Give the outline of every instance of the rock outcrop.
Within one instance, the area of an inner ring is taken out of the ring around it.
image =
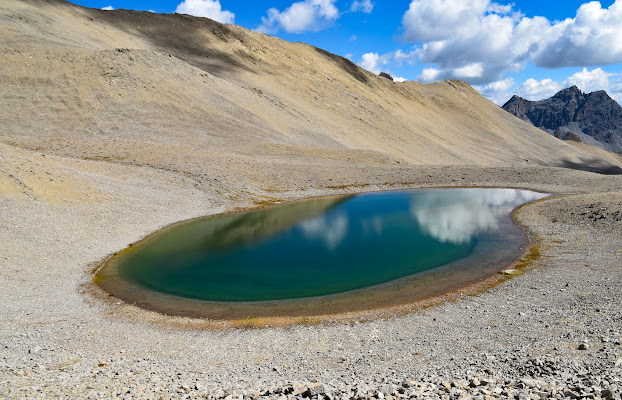
[[[576,85],[559,92],[549,99],[538,101],[530,101],[515,95],[503,106],[505,110],[561,139],[579,141],[600,147],[606,150],[622,153],[622,107],[603,90],[585,94]]]
[[[383,77],[392,81],[394,81],[393,77],[389,74],[385,72],[382,72],[378,75],[381,77]]]

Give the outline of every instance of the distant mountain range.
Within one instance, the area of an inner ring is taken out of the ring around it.
[[[580,141],[617,153],[622,153],[622,107],[603,90],[585,94],[576,85],[559,92],[549,99],[537,101],[530,101],[515,95],[502,107],[507,111],[525,121],[529,122],[560,139]]]

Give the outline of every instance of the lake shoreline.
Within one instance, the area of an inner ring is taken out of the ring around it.
[[[203,329],[226,329],[232,327],[255,327],[260,328],[291,325],[299,323],[309,324],[328,323],[352,319],[371,319],[407,313],[464,295],[474,295],[502,281],[511,278],[511,274],[501,274],[501,270],[507,270],[522,265],[515,273],[522,273],[529,262],[521,263],[525,256],[532,254],[536,244],[532,237],[518,228],[515,219],[515,210],[528,203],[523,203],[514,208],[507,217],[501,218],[507,226],[502,228],[512,239],[504,240],[506,246],[522,235],[521,251],[510,256],[502,253],[498,250],[491,252],[480,244],[475,248],[475,252],[445,265],[369,287],[316,297],[253,302],[215,302],[181,297],[151,290],[123,278],[118,270],[120,261],[131,252],[135,252],[169,231],[195,223],[208,222],[214,217],[235,216],[239,211],[204,217],[172,224],[131,245],[122,251],[102,261],[94,272],[93,287],[85,287],[96,298],[107,299],[111,293],[115,298],[144,309],[172,317],[200,318]],[[292,202],[280,203],[274,207],[292,205],[305,206],[302,199]],[[360,194],[379,193],[386,194],[417,190],[413,189],[402,191],[363,192]],[[313,198],[311,201],[337,199],[341,196],[329,196],[321,198]],[[440,189],[425,188],[423,193]],[[248,211],[264,209],[266,204]],[[477,188],[452,188],[451,189],[477,189]]]
[[[619,383],[622,348],[617,342],[622,336],[621,271],[622,223],[615,219],[622,208],[622,177],[545,167],[403,167],[360,170],[354,168],[334,177],[352,185],[336,189],[319,187],[269,194],[282,200],[368,190],[457,185],[516,187],[562,195],[517,209],[517,219],[538,241],[541,256],[531,262],[527,272],[471,296],[465,295],[400,315],[383,315],[371,320],[354,318],[335,323],[258,329],[198,330],[200,323],[186,318],[168,318],[115,300],[101,301],[83,290],[90,282],[94,260],[100,260],[163,226],[181,220],[252,205],[262,197],[255,195],[229,200],[196,189],[187,178],[170,172],[38,154],[1,146],[9,165],[21,165],[24,161],[54,163],[60,171],[70,171],[83,195],[56,203],[17,194],[0,196],[4,222],[0,243],[4,251],[0,281],[4,312],[1,317],[3,347],[0,351],[0,391],[10,398],[58,395],[62,397],[119,396],[128,391],[135,397],[180,397],[184,394],[222,398],[229,394],[275,393],[282,389],[305,390],[319,382],[325,392],[344,395],[367,389],[373,394],[409,385],[405,390],[435,396],[457,390],[476,395],[486,391],[561,393],[581,385],[587,375],[599,390]],[[470,379],[489,382],[470,387]],[[440,384],[449,381],[449,390]]]

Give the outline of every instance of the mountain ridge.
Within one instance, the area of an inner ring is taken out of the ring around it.
[[[600,147],[605,150],[622,153],[622,107],[603,90],[588,93],[584,93],[575,85],[574,85],[560,91],[550,98],[538,101],[530,101],[515,95],[501,107],[521,119],[528,122],[560,139],[580,141]]]
[[[5,144],[61,155],[177,171],[191,175],[203,185],[214,184],[209,176],[229,176],[231,171],[253,165],[254,181],[279,183],[278,175],[265,165],[275,158],[285,165],[308,165],[308,171],[320,165],[344,166],[354,161],[366,165],[542,165],[549,166],[588,165],[587,169],[609,171],[612,165],[588,153],[575,149],[508,115],[463,82],[445,81],[425,85],[414,81],[396,83],[360,68],[347,59],[303,43],[292,43],[233,25],[224,25],[208,19],[177,14],[160,14],[123,10],[105,11],[81,7],[61,0],[7,0],[0,8],[3,59],[0,118],[7,127],[0,137]]]

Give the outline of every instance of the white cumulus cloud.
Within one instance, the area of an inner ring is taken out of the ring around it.
[[[424,82],[430,82],[438,80],[442,73],[443,72],[436,68],[424,68],[418,78],[418,79]]]
[[[367,70],[376,74],[383,72],[391,73],[390,66],[395,63],[400,67],[404,62],[412,64],[416,63],[412,53],[407,53],[400,50],[399,50],[381,55],[374,52],[370,52],[363,54],[358,64],[358,65]],[[398,79],[404,79],[402,82],[406,80],[406,79],[400,77],[396,78],[394,76],[394,82]]]
[[[369,71],[377,74],[381,72],[380,69],[380,54],[371,52],[369,53],[365,53],[361,58],[359,65],[363,68]]]
[[[352,12],[356,12],[360,11],[364,13],[370,14],[373,10],[374,4],[371,0],[364,0],[358,1],[358,0],[353,2],[350,9]]]
[[[518,86],[514,82],[513,78],[509,78],[491,83],[487,85],[475,86],[475,89],[490,100],[500,105],[504,104],[512,95],[516,94],[526,99],[534,101],[545,99],[552,96],[562,89],[575,85],[581,90],[586,93],[602,90],[604,90],[614,99],[620,103],[622,99],[622,73],[613,73],[604,71],[601,67],[590,70],[585,68],[573,74],[563,81],[558,81],[550,79],[545,79],[539,80],[531,78],[528,79]]]
[[[114,10],[116,9],[112,6],[110,5],[107,6],[100,9],[102,10],[106,10],[111,11],[109,10]]]
[[[599,1],[592,1],[579,7],[575,19],[567,19],[551,26],[548,32],[549,38],[545,45],[536,55],[534,59],[537,66],[552,68],[574,66],[607,65],[622,62],[622,0],[617,0],[607,9],[603,9]]]
[[[289,33],[300,33],[308,31],[317,31],[329,26],[337,20],[340,16],[339,11],[335,5],[335,0],[303,0],[305,1],[295,2],[289,7],[282,11],[275,8],[270,8],[267,12],[267,16],[262,17],[262,23],[257,29],[258,32],[267,33],[275,33],[282,29]]]
[[[506,79],[493,82],[487,85],[483,86],[479,86],[475,87],[481,94],[496,104],[501,105],[505,103],[511,96],[509,93],[514,89],[515,85],[514,79],[510,77]]]
[[[391,62],[397,60],[400,54],[395,52],[382,55],[373,52],[369,52],[362,55],[361,59],[358,64],[358,65],[367,70],[376,74],[378,74],[381,72],[385,72],[390,73],[390,69],[387,68]]]
[[[599,2],[586,3],[578,9],[575,17],[560,21],[552,21],[540,16],[529,18],[517,11],[513,5],[501,5],[489,0],[412,0],[402,19],[403,38],[416,44],[410,56],[430,68],[434,68],[434,72],[422,73],[420,78],[444,79],[449,78],[466,79],[470,84],[483,85],[502,80],[506,73],[520,71],[530,62],[540,67],[554,68],[572,66],[608,65],[622,62],[622,0],[617,0],[608,8],[602,8]]]
[[[222,23],[234,23],[235,14],[227,10],[223,10],[219,0],[185,0],[176,7],[175,13],[186,14],[201,17],[206,17]]]
[[[484,67],[482,63],[472,63],[455,69],[454,72],[455,76],[460,79],[467,80],[467,79],[480,78],[484,72]]]
[[[479,22],[480,16],[485,13],[489,2],[486,0],[415,0],[410,3],[409,8],[404,15],[402,19],[402,23],[404,28],[404,39],[416,42],[442,40],[453,35],[455,28],[475,25]]]
[[[565,86],[575,85],[582,91],[587,93],[600,90],[605,90],[613,99],[622,104],[622,73],[610,73],[606,72],[599,67],[592,70],[591,71],[585,68],[569,77],[564,83]]]
[[[576,73],[569,77],[566,83],[568,86],[575,85],[584,92],[590,92],[600,90],[609,90],[613,86],[610,81],[611,78],[616,76],[616,74],[604,72],[601,67],[589,71],[586,67],[581,71]]]
[[[539,81],[535,79],[531,78],[525,81],[518,89],[518,95],[529,100],[539,100],[550,97],[552,96],[563,88],[562,84],[551,79],[544,79]]]

